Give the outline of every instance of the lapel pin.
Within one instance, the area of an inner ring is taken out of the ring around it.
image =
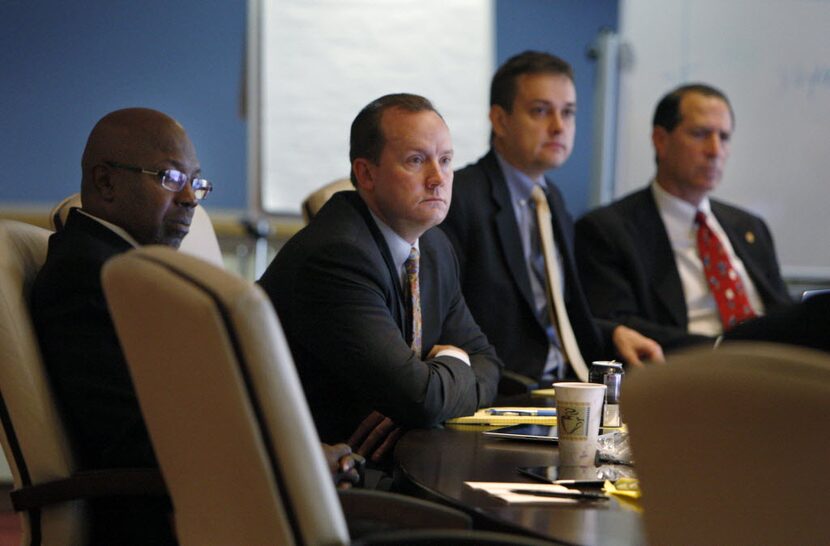
[[[747,231],[745,235],[745,240],[746,238],[747,243],[752,244],[755,242],[755,236],[753,232],[751,231]]]

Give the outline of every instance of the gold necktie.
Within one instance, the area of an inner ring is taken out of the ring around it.
[[[532,197],[535,205],[537,225],[540,237],[546,272],[546,293],[548,300],[548,308],[551,315],[551,322],[556,328],[562,347],[564,355],[580,380],[584,382],[588,380],[588,370],[580,352],[563,300],[561,274],[558,261],[556,256],[551,214],[544,191],[537,185],[533,188]]]

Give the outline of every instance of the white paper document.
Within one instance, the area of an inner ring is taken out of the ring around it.
[[[553,492],[578,494],[582,493],[576,489],[571,489],[561,485],[551,484],[543,484],[507,482],[465,482],[470,488],[482,490],[492,495],[500,498],[509,503],[541,503],[564,504],[573,504],[580,501],[575,498],[573,499],[565,497],[543,497],[530,494],[516,493],[511,490],[520,489],[526,491]]]

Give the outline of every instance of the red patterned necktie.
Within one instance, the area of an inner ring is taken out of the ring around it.
[[[724,332],[741,322],[756,316],[749,302],[746,292],[737,272],[733,267],[721,242],[706,222],[706,215],[699,210],[694,217],[697,225],[697,241],[698,251],[710,290],[717,304]]]
[[[410,296],[410,301],[412,316],[412,337],[411,348],[420,359],[422,347],[422,322],[420,300],[419,277],[419,252],[417,248],[412,247],[408,258],[405,263],[405,268]]]

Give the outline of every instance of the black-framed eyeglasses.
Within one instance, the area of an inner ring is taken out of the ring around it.
[[[104,161],[105,164],[111,167],[149,175],[157,177],[160,181],[162,187],[169,191],[177,193],[183,189],[189,178],[188,175],[176,169],[167,169],[159,171],[148,170],[137,166],[110,161]],[[212,189],[212,184],[204,178],[194,178],[190,181],[196,200],[202,200],[209,194]]]

